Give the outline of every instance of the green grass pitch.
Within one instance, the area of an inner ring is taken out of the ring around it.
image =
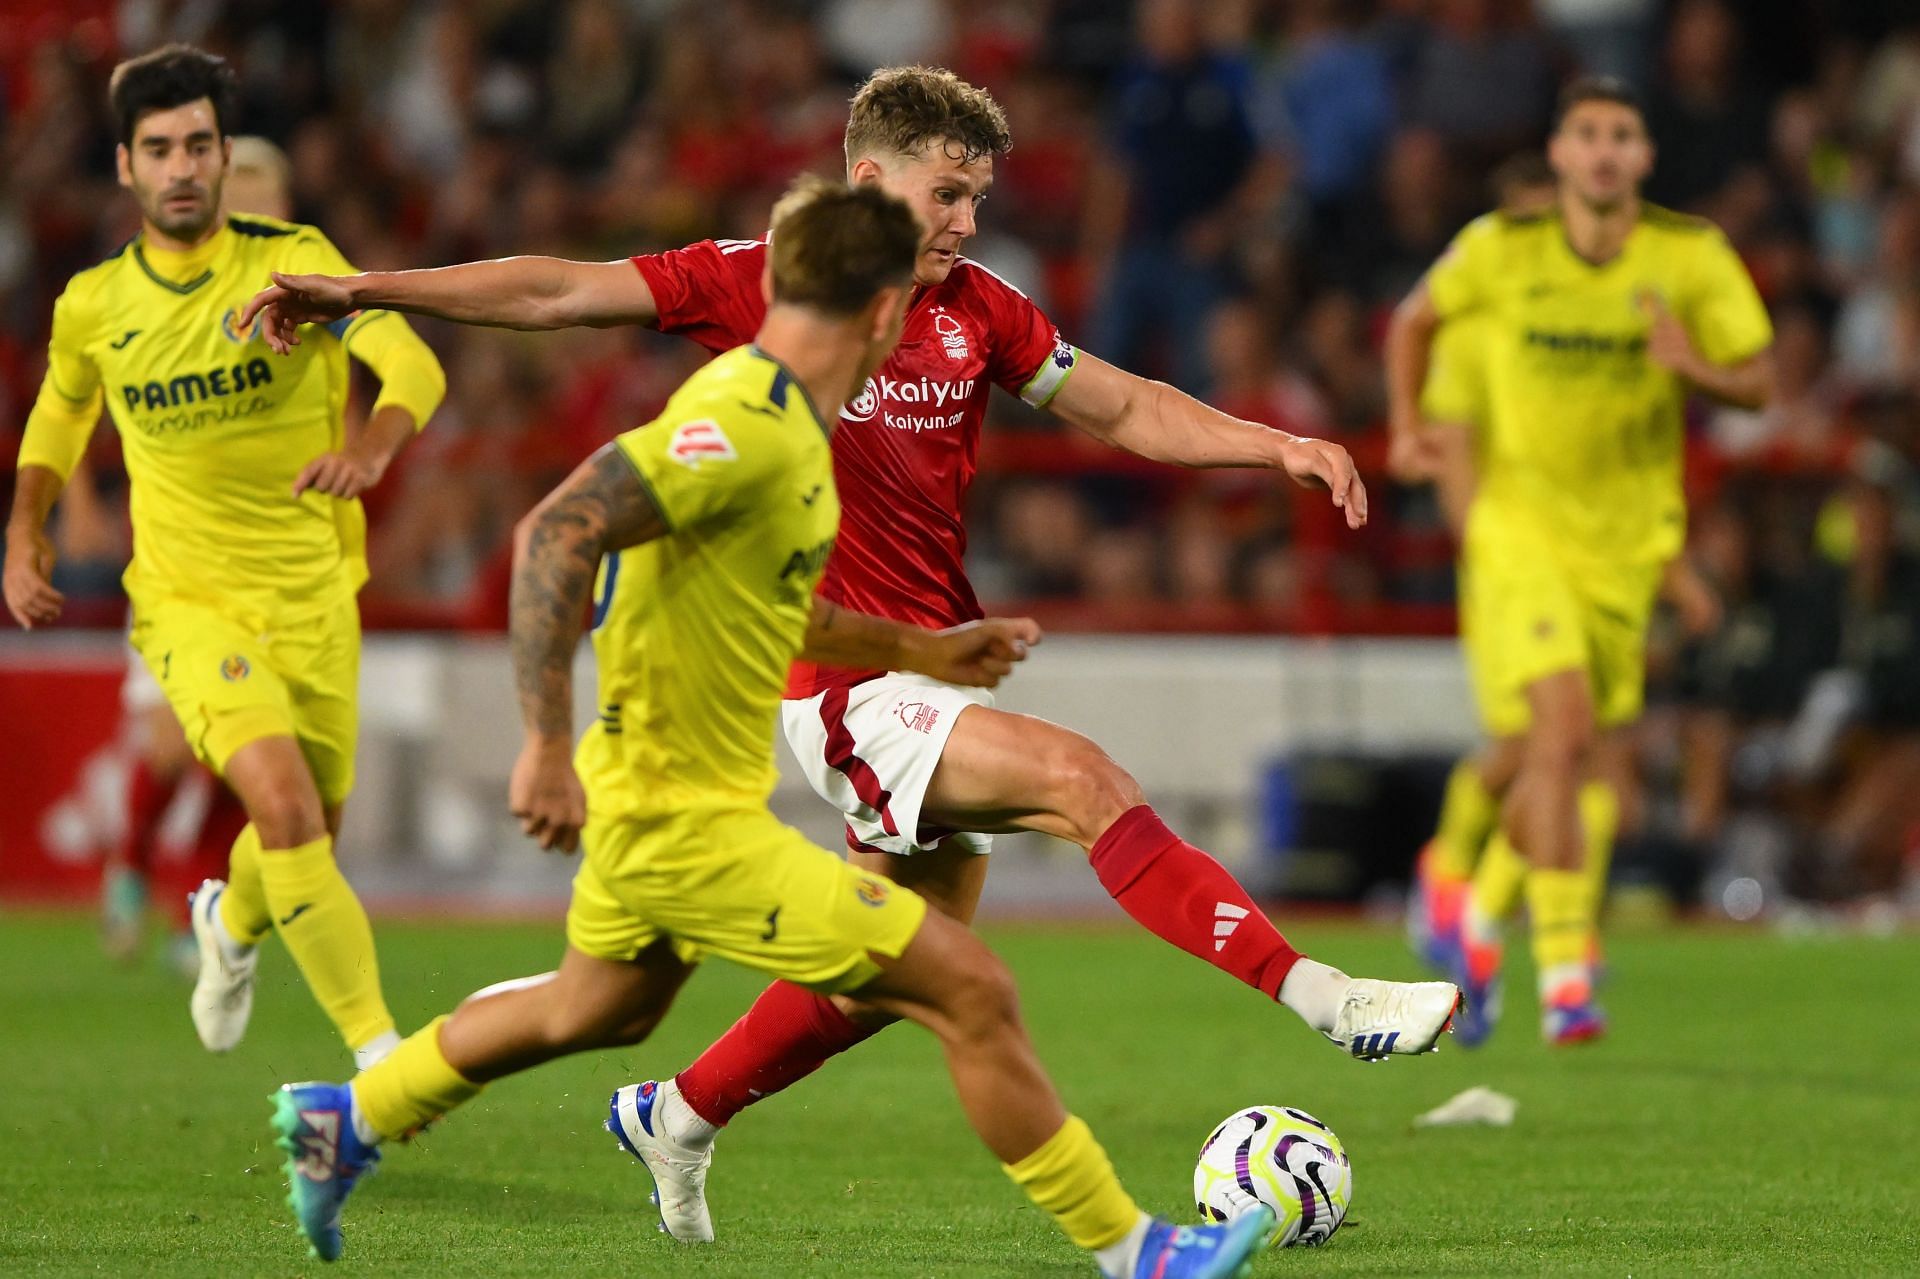
[[[1069,1104],[1091,1122],[1144,1206],[1189,1220],[1191,1159],[1212,1125],[1243,1104],[1304,1106],[1339,1131],[1356,1164],[1354,1209],[1329,1248],[1262,1257],[1256,1275],[1718,1274],[1920,1274],[1920,989],[1920,939],[1781,941],[1760,935],[1699,931],[1619,936],[1611,945],[1613,1038],[1589,1048],[1553,1053],[1536,1041],[1530,998],[1510,996],[1510,1020],[1486,1049],[1362,1066],[1212,970],[1132,930],[1014,928],[988,934],[1019,975],[1028,1023]],[[710,1190],[722,1241],[704,1250],[677,1246],[655,1232],[646,1176],[599,1127],[614,1086],[675,1068],[741,1011],[761,983],[721,963],[698,976],[653,1043],[566,1061],[500,1084],[409,1148],[395,1148],[348,1205],[346,1258],[331,1268],[309,1259],[282,1205],[279,1157],[266,1140],[267,1094],[279,1081],[341,1076],[348,1063],[277,943],[269,943],[251,1033],[237,1052],[215,1059],[196,1046],[182,982],[155,967],[116,971],[98,953],[88,920],[20,913],[0,918],[0,1060],[0,1274],[261,1275],[1088,1276],[1092,1268],[1019,1196],[964,1126],[929,1036],[899,1027],[737,1122],[722,1141]],[[386,922],[378,929],[389,997],[410,1027],[487,982],[549,968],[559,952],[558,927]],[[1295,933],[1314,955],[1370,975],[1412,975],[1411,963],[1388,933],[1321,925]],[[1519,1098],[1512,1130],[1413,1131],[1412,1116],[1477,1083]]]

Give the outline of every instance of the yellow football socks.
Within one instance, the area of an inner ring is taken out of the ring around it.
[[[1543,995],[1554,996],[1573,975],[1584,976],[1590,955],[1593,931],[1593,900],[1585,872],[1577,870],[1535,870],[1527,878],[1526,893],[1530,915],[1533,956]],[[1587,993],[1584,989],[1576,995],[1583,1000]]]
[[[1502,830],[1492,837],[1474,873],[1469,901],[1469,918],[1496,927],[1510,917],[1518,906],[1530,867],[1524,856],[1515,847]]]
[[[372,1130],[384,1139],[403,1139],[478,1094],[484,1085],[469,1081],[449,1064],[439,1045],[440,1028],[449,1018],[441,1016],[407,1039],[383,1060],[358,1074],[351,1084],[356,1110]]]
[[[1464,881],[1473,876],[1483,848],[1498,822],[1499,804],[1487,788],[1473,759],[1463,759],[1456,764],[1448,779],[1437,829],[1433,842],[1432,871],[1446,880]]]
[[[1061,1129],[1032,1154],[1004,1169],[1032,1202],[1052,1216],[1074,1244],[1089,1250],[1102,1249],[1123,1240],[1140,1220],[1141,1211],[1121,1185],[1107,1155],[1082,1120],[1070,1115]]]
[[[1593,906],[1593,917],[1597,924],[1604,903],[1612,854],[1619,823],[1619,802],[1613,787],[1605,782],[1591,780],[1582,787],[1578,799],[1585,843],[1585,873]]]
[[[220,921],[231,938],[244,946],[257,945],[273,926],[260,869],[261,843],[256,829],[250,821],[242,830],[230,850],[227,883],[216,908]]]
[[[259,860],[265,898],[280,934],[319,1003],[352,1049],[358,1049],[396,1027],[382,995],[372,930],[363,907],[334,861],[332,837],[325,837],[285,850],[262,850]]]

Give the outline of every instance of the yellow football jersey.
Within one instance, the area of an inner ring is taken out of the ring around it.
[[[1586,262],[1570,248],[1558,213],[1523,220],[1490,213],[1466,227],[1426,277],[1431,297],[1444,325],[1469,317],[1482,328],[1485,409],[1482,475],[1474,518],[1483,521],[1511,509],[1515,526],[1543,530],[1569,554],[1615,562],[1663,562],[1679,552],[1684,538],[1682,380],[1648,357],[1645,294],[1660,297],[1707,359],[1726,366],[1759,354],[1771,341],[1770,322],[1752,281],[1725,238],[1711,223],[1646,205],[1619,255],[1603,265]]]
[[[103,401],[121,436],[130,481],[134,555],[124,581],[134,604],[166,596],[204,601],[244,619],[289,619],[321,614],[365,581],[364,518],[358,504],[311,492],[295,499],[292,484],[309,460],[342,445],[348,350],[362,332],[406,325],[391,311],[362,312],[329,326],[310,328],[289,357],[275,356],[257,333],[236,331],[234,318],[273,271],[348,274],[354,270],[319,229],[260,217],[233,217],[209,240],[185,254],[161,251],[137,236],[107,260],[74,276],[55,305],[48,370],[27,427],[19,464],[47,466],[65,478],[81,456]],[[409,332],[406,336],[427,364],[432,358]]]
[[[773,738],[787,670],[804,642],[814,590],[834,541],[840,514],[825,421],[781,363],[748,345],[721,356],[690,377],[655,420],[615,440],[671,528],[668,535],[604,559],[596,587],[592,633],[599,678],[599,712],[575,759],[595,819],[642,815],[711,804],[765,803],[775,781]]]

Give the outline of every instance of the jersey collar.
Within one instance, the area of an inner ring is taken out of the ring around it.
[[[214,272],[211,264],[224,248],[232,232],[224,221],[218,231],[204,242],[185,252],[177,252],[159,248],[148,243],[143,232],[133,243],[132,254],[137,265],[154,283],[171,292],[183,295],[192,293],[212,279]]]
[[[797,391],[822,434],[830,437],[827,419],[821,414],[804,385],[782,361],[767,352],[756,343],[751,343],[750,350],[753,355],[774,364],[777,368],[776,387],[783,384]]]

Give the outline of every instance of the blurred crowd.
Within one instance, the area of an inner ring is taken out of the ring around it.
[[[1393,488],[1381,473],[1384,317],[1464,222],[1491,204],[1486,176],[1505,159],[1541,148],[1556,86],[1579,69],[1620,75],[1642,88],[1660,156],[1649,197],[1715,219],[1747,260],[1776,317],[1779,394],[1758,414],[1698,407],[1691,425],[1697,560],[1725,595],[1725,623],[1708,638],[1676,639],[1659,653],[1653,762],[1688,778],[1675,800],[1644,813],[1646,839],[1697,840],[1730,829],[1753,802],[1786,823],[1807,893],[1893,883],[1920,788],[1920,583],[1913,470],[1920,437],[1920,0],[1826,0],[1760,5],[1694,0],[591,0],[13,0],[0,40],[0,444],[9,457],[38,382],[50,304],[68,275],[109,253],[137,224],[115,186],[104,80],[116,59],[175,38],[226,53],[242,75],[242,131],[274,140],[289,156],[293,217],[320,225],[361,268],[399,268],[526,252],[609,259],[713,236],[757,236],[773,197],[799,169],[838,172],[846,97],[876,65],[941,62],[1000,96],[1015,133],[970,253],[1031,293],[1080,347],[1203,395],[1238,415],[1348,443],[1374,483],[1374,523],[1348,535],[1322,501],[1253,475],[1168,472],[1102,451],[1005,398],[991,419],[973,518],[973,561],[983,596],[1088,625],[1444,633],[1451,623],[1451,549],[1430,494]],[[631,330],[532,336],[423,323],[450,374],[448,403],[372,499],[372,622],[488,625],[503,616],[507,529],[541,492],[601,441],[647,417],[701,357],[693,345]],[[118,618],[114,583],[128,548],[113,433],[100,433],[82,499],[60,527],[63,588],[99,622]]]

